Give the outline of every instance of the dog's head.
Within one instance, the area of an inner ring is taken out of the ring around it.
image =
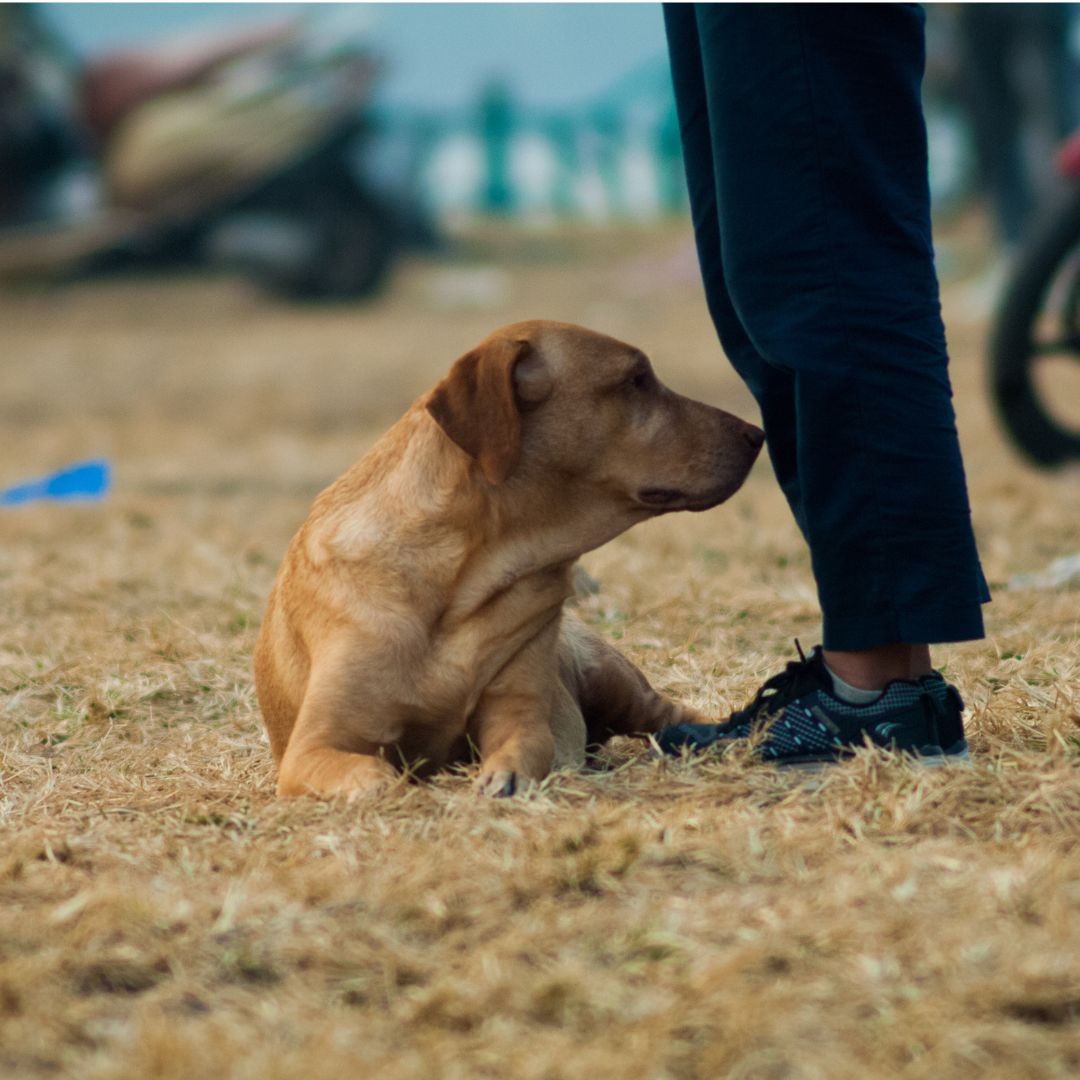
[[[741,486],[764,441],[762,430],[730,414],[680,395],[662,385],[642,351],[609,337],[574,325],[534,320],[503,327],[458,360],[429,397],[425,406],[448,437],[475,461],[491,485],[521,484],[596,500],[596,510],[627,511],[635,518],[677,510],[705,510],[727,499]]]

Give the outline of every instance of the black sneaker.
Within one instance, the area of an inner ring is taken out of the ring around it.
[[[761,760],[783,765],[799,765],[840,760],[868,743],[915,755],[923,764],[936,765],[969,759],[961,716],[964,705],[957,690],[936,671],[917,680],[893,680],[871,704],[852,705],[837,698],[819,647],[807,658],[799,647],[800,660],[787,663],[786,670],[765,682],[751,703],[720,724],[682,724],[662,730],[653,737],[663,752],[677,756],[685,747],[696,753],[714,746],[720,748],[761,731],[761,740],[755,749]]]

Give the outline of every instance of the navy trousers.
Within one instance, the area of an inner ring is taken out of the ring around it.
[[[916,5],[666,4],[664,11],[695,234],[707,302],[725,353],[757,399],[776,475],[809,546],[823,614],[825,648],[841,650],[981,638],[981,604],[989,599],[975,544],[952,403],[931,236],[926,137],[920,95],[924,58],[924,14]]]

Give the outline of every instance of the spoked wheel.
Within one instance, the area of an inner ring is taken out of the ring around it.
[[[1071,191],[1019,259],[1004,293],[991,340],[990,360],[992,396],[1004,425],[1015,444],[1035,462],[1047,468],[1080,459],[1080,186]]]

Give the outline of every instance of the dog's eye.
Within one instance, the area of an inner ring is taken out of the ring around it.
[[[653,377],[651,372],[646,368],[639,368],[630,374],[624,385],[629,389],[636,391],[642,391],[646,390],[651,386]]]

